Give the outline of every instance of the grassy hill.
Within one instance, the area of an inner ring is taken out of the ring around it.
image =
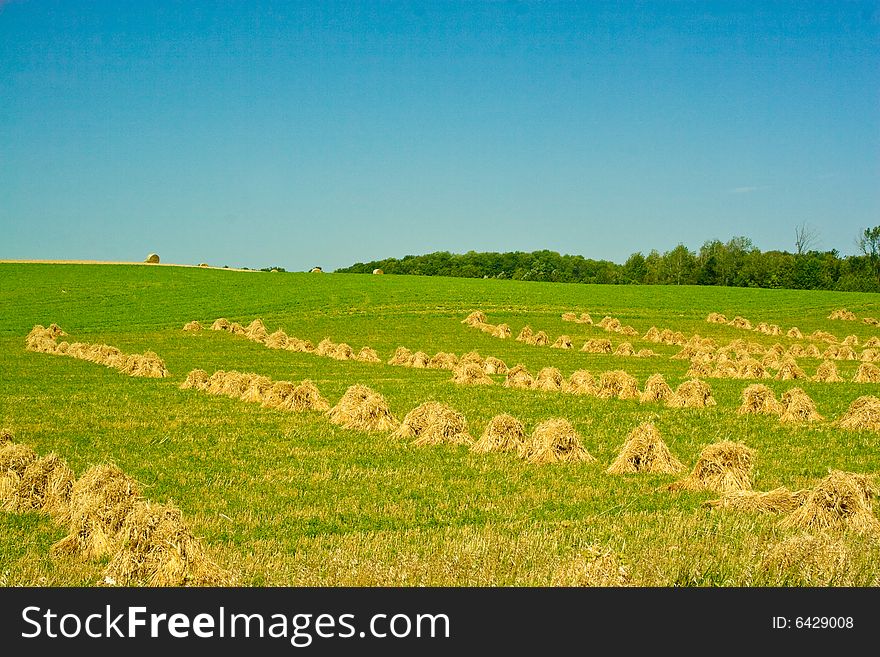
[[[858,396],[880,394],[880,384],[851,382],[859,362],[836,361],[843,383],[761,380],[779,396],[798,385],[812,398],[824,421],[786,426],[776,417],[737,414],[744,386],[757,381],[708,377],[716,407],[672,410],[662,404],[503,387],[504,376],[493,375],[494,386],[456,385],[449,371],[386,365],[396,348],[490,355],[536,372],[552,365],[567,377],[575,370],[625,370],[643,384],[650,375],[661,372],[673,389],[687,379],[688,361],[670,359],[681,347],[641,340],[651,326],[712,338],[721,346],[739,338],[766,346],[810,343],[706,322],[709,312],[835,335],[856,335],[860,346],[880,330],[862,322],[827,320],[830,311],[845,307],[859,316],[880,316],[880,299],[873,294],[697,287],[596,286],[427,277],[241,272],[187,268],[102,265],[0,264],[0,424],[41,454],[57,452],[78,475],[94,464],[112,462],[142,484],[145,498],[177,505],[216,560],[246,585],[533,585],[595,583],[609,572],[636,586],[717,585],[877,584],[880,579],[880,547],[870,536],[840,528],[822,536],[811,553],[786,568],[767,566],[772,548],[804,531],[782,525],[779,515],[705,508],[719,493],[666,489],[683,475],[605,473],[631,429],[653,421],[671,451],[690,469],[706,445],[726,439],[741,442],[756,450],[753,489],[810,489],[832,469],[871,474],[880,472],[880,433],[843,430],[833,424]],[[398,420],[427,399],[443,402],[464,414],[476,439],[493,416],[506,412],[521,420],[528,432],[546,418],[567,418],[597,462],[536,465],[507,453],[477,454],[463,446],[418,447],[387,434],[342,430],[319,412],[283,412],[178,386],[194,368],[251,372],[295,382],[310,378],[333,405],[352,384],[365,384],[383,395]],[[100,581],[104,564],[51,555],[50,547],[67,533],[44,514],[3,512],[0,516],[0,584],[92,585]],[[157,352],[170,371],[167,379],[136,378],[84,360],[25,351],[25,337],[34,325],[56,322],[69,334],[64,340],[110,344],[128,353]],[[196,319],[207,327],[220,316],[247,325],[253,318],[317,345],[323,339],[376,349],[383,363],[364,363],[274,349],[223,331],[183,332],[183,324]],[[570,335],[574,350],[559,350],[493,337],[460,322],[472,310],[483,310],[493,324],[508,323],[515,337],[526,324],[551,336]],[[652,349],[657,356],[641,358],[579,352],[585,340],[602,338]],[[567,311],[613,316],[639,333],[633,338],[560,319]],[[811,376],[822,360],[806,358],[797,363]]]

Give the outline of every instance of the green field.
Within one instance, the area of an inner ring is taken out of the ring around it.
[[[0,264],[0,424],[41,454],[56,451],[78,475],[94,464],[112,462],[141,483],[147,499],[176,504],[217,562],[234,573],[241,585],[441,585],[512,586],[595,584],[589,565],[603,554],[622,572],[620,581],[639,586],[877,585],[880,581],[880,544],[875,537],[840,528],[824,535],[817,552],[783,569],[766,567],[766,551],[802,530],[782,527],[779,515],[709,509],[702,505],[718,493],[665,490],[679,475],[606,475],[628,432],[644,421],[654,422],[671,451],[690,469],[705,446],[727,438],[755,448],[754,490],[809,488],[833,469],[874,475],[880,471],[880,433],[842,430],[833,424],[859,395],[880,395],[880,384],[851,383],[859,362],[837,361],[844,383],[763,380],[778,396],[796,385],[806,391],[826,420],[803,426],[782,425],[776,417],[737,414],[743,388],[754,381],[707,378],[718,406],[702,409],[667,409],[661,404],[505,388],[499,375],[492,386],[456,386],[449,372],[384,365],[398,346],[433,353],[477,351],[532,370],[555,365],[566,377],[578,368],[597,373],[621,368],[643,382],[659,371],[673,388],[686,379],[687,361],[668,359],[680,349],[561,320],[563,311],[589,312],[595,321],[610,314],[644,334],[652,325],[711,338],[721,345],[738,338],[788,347],[797,341],[705,322],[710,311],[840,336],[857,335],[861,345],[880,330],[862,322],[826,320],[832,309],[846,308],[861,316],[880,316],[880,298],[872,294],[700,287],[599,286],[420,277],[246,272],[151,266]],[[471,435],[478,438],[491,417],[506,412],[520,419],[528,431],[545,418],[569,419],[596,463],[534,465],[511,454],[476,454],[464,446],[419,447],[387,435],[343,430],[316,412],[292,413],[178,387],[193,368],[254,372],[289,381],[312,380],[333,405],[351,384],[362,383],[383,394],[398,420],[427,399],[447,403],[467,417]],[[80,586],[99,583],[104,563],[52,556],[49,547],[66,533],[46,515],[0,513],[0,584]],[[169,378],[135,378],[87,361],[26,351],[24,338],[34,325],[54,322],[69,334],[66,340],[110,344],[132,354],[152,350],[166,361]],[[181,326],[193,319],[208,325],[219,316],[245,324],[260,317],[268,328],[317,343],[324,338],[375,349],[384,363],[370,364],[277,350],[225,332],[184,333]],[[570,334],[576,349],[566,351],[495,338],[460,323],[469,312],[480,309],[495,323],[508,322],[515,336],[525,324],[551,335]],[[587,338],[606,338],[657,351],[657,357],[638,358],[580,353],[579,348]],[[811,375],[822,360],[804,358],[798,364]]]

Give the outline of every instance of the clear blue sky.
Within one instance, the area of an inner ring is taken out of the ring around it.
[[[680,242],[695,250],[708,239],[747,235],[762,249],[794,249],[794,227],[804,221],[816,231],[818,248],[854,253],[857,232],[880,223],[880,3],[564,2],[98,2],[0,1],[0,258],[140,260],[154,250],[167,262],[333,269],[359,261],[437,251],[547,249],[622,262],[632,251],[668,250]]]

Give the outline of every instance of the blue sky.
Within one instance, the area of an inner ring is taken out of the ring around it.
[[[155,250],[165,262],[332,269],[359,261],[445,250],[456,252],[547,249],[622,262],[631,253],[746,235],[761,249],[794,249],[794,226],[806,222],[817,234],[816,247],[854,254],[857,232],[880,223],[880,3],[635,2],[631,3],[475,2],[59,2],[0,0],[0,258],[139,260]]]

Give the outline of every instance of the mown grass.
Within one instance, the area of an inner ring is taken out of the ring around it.
[[[875,539],[843,534],[850,556],[848,571],[823,582],[803,571],[769,577],[760,565],[766,547],[797,532],[780,530],[775,517],[707,510],[700,505],[714,494],[664,491],[675,476],[604,474],[629,431],[643,421],[654,421],[673,453],[690,467],[704,445],[723,439],[739,440],[756,449],[755,489],[808,487],[831,468],[868,473],[880,472],[879,435],[841,430],[832,424],[860,394],[880,394],[877,384],[766,381],[778,394],[799,384],[828,420],[808,427],[787,427],[772,418],[736,415],[745,381],[709,379],[718,406],[699,410],[666,410],[662,405],[450,383],[450,372],[348,362],[271,349],[237,336],[210,331],[191,336],[180,329],[193,318],[208,324],[219,316],[244,323],[256,318],[299,338],[372,346],[385,361],[399,345],[428,352],[477,350],[532,369],[553,365],[563,371],[624,369],[643,381],[660,371],[673,387],[685,379],[686,362],[667,359],[679,349],[561,321],[562,311],[589,311],[596,322],[608,313],[644,333],[652,325],[729,341],[736,338],[787,345],[794,341],[705,323],[711,310],[809,331],[820,329],[865,340],[880,330],[859,322],[827,321],[828,312],[842,306],[862,315],[880,316],[878,295],[722,288],[612,287],[481,280],[325,274],[255,273],[145,266],[0,264],[0,423],[40,453],[58,452],[79,475],[92,464],[111,461],[144,484],[147,498],[178,505],[220,563],[236,571],[245,585],[542,585],[567,582],[559,577],[597,544],[618,554],[632,583],[640,585],[876,585],[880,579],[880,547]],[[398,419],[428,398],[448,403],[465,415],[475,438],[494,414],[510,412],[531,429],[544,418],[565,417],[576,427],[597,463],[534,466],[506,454],[476,455],[461,447],[417,448],[387,436],[342,430],[317,413],[285,413],[177,387],[193,368],[251,371],[286,380],[312,379],[332,404],[355,382],[381,391]],[[0,513],[0,584],[96,584],[102,565],[50,557],[48,547],[64,533],[45,517]],[[34,324],[60,323],[73,340],[112,344],[128,352],[157,351],[172,374],[165,380],[133,378],[88,362],[24,351],[24,337]],[[605,337],[653,349],[660,357],[636,359],[534,347],[491,337],[459,323],[473,309],[482,309],[493,322],[572,336],[576,349],[588,337]],[[858,363],[838,362],[843,377],[850,380]],[[805,359],[800,364],[811,375],[820,361]]]

